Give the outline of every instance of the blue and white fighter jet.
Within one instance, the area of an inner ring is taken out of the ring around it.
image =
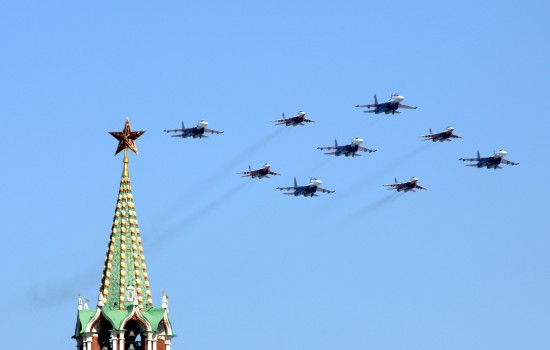
[[[416,107],[409,106],[401,103],[403,100],[405,98],[398,93],[394,93],[391,97],[389,101],[381,103],[378,103],[376,93],[374,96],[374,100],[375,100],[374,104],[360,105],[355,106],[358,107],[365,107],[369,109],[368,111],[363,111],[366,113],[372,113],[379,114],[381,113],[390,114],[401,113],[396,110],[400,108],[411,109],[416,109]],[[374,110],[370,110],[370,108],[374,108]]]
[[[294,177],[294,186],[288,187],[278,187],[275,189],[282,190],[292,191],[294,192],[283,193],[286,195],[291,195],[298,196],[302,195],[305,197],[316,197],[319,195],[315,193],[317,192],[329,193],[333,193],[336,191],[329,190],[319,187],[323,182],[319,179],[315,178],[311,178],[309,184],[302,186],[298,186],[297,183],[296,177]]]
[[[473,161],[477,164],[467,164],[467,166],[471,166],[479,168],[496,169],[501,169],[500,164],[505,164],[514,166],[520,164],[510,161],[503,159],[509,153],[504,150],[499,150],[492,155],[494,156],[486,157],[481,157],[478,150],[476,158],[461,158],[458,160],[467,161]]]
[[[204,120],[200,120],[195,127],[185,128],[183,121],[182,122],[182,129],[175,129],[165,130],[163,131],[168,133],[173,132],[181,132],[181,134],[173,135],[171,137],[177,137],[186,138],[190,137],[195,138],[205,138],[209,136],[204,135],[205,132],[215,134],[220,134],[224,131],[218,131],[207,128],[208,122]]]
[[[357,152],[361,151],[370,153],[377,151],[374,149],[370,149],[360,146],[364,141],[363,139],[357,137],[352,139],[350,144],[346,145],[338,145],[336,138],[335,141],[335,146],[319,147],[316,149],[323,150],[334,150],[333,152],[329,152],[323,153],[327,155],[332,155],[339,156],[343,155],[346,157],[352,156],[350,157],[361,156]]]

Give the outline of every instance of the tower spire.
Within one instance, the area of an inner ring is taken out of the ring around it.
[[[77,324],[74,337],[77,342],[77,350],[103,349],[122,350],[137,348],[141,342],[145,349],[171,350],[171,342],[173,335],[167,307],[155,307],[153,304],[139,226],[130,182],[128,148],[137,154],[136,139],[142,135],[145,131],[132,131],[127,118],[122,132],[109,132],[119,141],[115,155],[124,150],[123,165],[115,211],[107,248],[96,309],[88,311],[87,302],[83,306],[81,297],[79,297]],[[136,340],[140,337],[141,341]]]

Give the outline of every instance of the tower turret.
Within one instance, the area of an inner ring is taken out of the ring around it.
[[[147,271],[146,262],[133,197],[129,171],[128,148],[137,154],[136,139],[145,132],[131,132],[129,120],[127,118],[123,132],[110,132],[119,142],[115,155],[124,150],[123,169],[115,211],[95,310],[82,306],[82,298],[78,296],[78,317],[74,336],[79,350],[170,350],[173,335],[167,307],[167,296],[163,295],[161,307],[154,307]]]

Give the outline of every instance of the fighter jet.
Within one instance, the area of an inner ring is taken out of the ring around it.
[[[244,174],[240,177],[246,177],[250,176],[252,178],[256,178],[261,179],[265,177],[266,178],[270,178],[269,174],[270,175],[281,175],[278,173],[270,171],[270,164],[266,163],[265,163],[263,168],[261,168],[256,170],[252,170],[249,164],[249,171],[242,172],[236,173],[239,174]]]
[[[452,126],[448,126],[446,129],[438,133],[433,133],[431,127],[429,130],[430,134],[418,136],[424,138],[422,141],[430,140],[434,142],[438,141],[440,142],[447,141],[451,142],[451,138],[462,138],[461,136],[455,135],[453,133],[454,129]]]
[[[204,120],[200,120],[195,127],[185,128],[183,121],[182,122],[182,129],[177,129],[165,130],[163,131],[168,133],[173,132],[181,132],[181,134],[173,135],[171,137],[179,137],[186,138],[190,137],[195,138],[207,138],[208,136],[204,134],[205,132],[215,134],[220,134],[224,131],[218,131],[206,128],[208,126],[208,122]]]
[[[374,110],[364,111],[366,113],[372,113],[379,114],[381,113],[390,114],[401,113],[396,109],[400,108],[411,109],[415,109],[418,107],[414,107],[403,104],[400,102],[405,98],[398,93],[394,93],[388,102],[378,103],[376,93],[374,96],[374,100],[375,100],[374,104],[360,105],[355,106],[360,107],[374,108]]]
[[[350,144],[346,145],[338,145],[336,138],[335,141],[335,146],[319,147],[316,149],[323,150],[336,150],[332,152],[323,153],[327,155],[332,155],[339,156],[343,155],[346,157],[352,156],[350,157],[361,156],[356,152],[360,151],[372,153],[370,152],[376,152],[376,150],[370,149],[360,146],[364,141],[363,139],[357,137],[352,139]]]
[[[305,118],[306,113],[302,111],[299,111],[297,115],[294,116],[289,118],[285,118],[285,114],[283,112],[282,114],[283,118],[278,120],[271,121],[277,123],[274,125],[284,125],[289,126],[306,125],[303,123],[309,123],[314,122],[316,121]]]
[[[403,191],[404,192],[416,192],[415,189],[419,189],[426,190],[424,187],[417,185],[417,183],[419,179],[415,177],[412,177],[410,181],[401,183],[398,183],[397,179],[395,177],[395,183],[393,184],[387,184],[383,186],[389,186],[388,190],[396,189],[398,193],[399,192]]]
[[[310,184],[303,186],[298,186],[297,183],[296,177],[294,177],[294,186],[290,187],[278,187],[275,189],[282,190],[292,191],[294,192],[283,193],[286,195],[291,195],[298,196],[302,195],[305,197],[314,197],[318,196],[317,191],[325,193],[334,193],[334,191],[329,190],[319,187],[322,183],[322,181],[314,177],[310,179]]]
[[[508,152],[504,150],[500,150],[494,153],[493,156],[481,158],[478,150],[476,158],[461,158],[458,160],[467,161],[473,161],[478,162],[475,164],[467,164],[467,166],[473,166],[479,168],[485,167],[488,169],[501,169],[500,164],[514,165],[518,165],[519,163],[512,162],[504,159]]]

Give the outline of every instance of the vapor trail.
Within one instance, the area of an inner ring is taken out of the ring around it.
[[[180,221],[171,228],[165,229],[163,233],[159,233],[154,242],[151,246],[151,248],[156,248],[158,242],[163,242],[168,238],[181,233],[188,228],[198,223],[209,215],[215,210],[227,203],[232,197],[244,188],[248,186],[252,183],[252,180],[246,180],[240,184],[226,191],[202,208],[189,215],[184,219]]]
[[[242,163],[242,159],[243,159],[257,152],[274,140],[281,134],[284,132],[285,128],[278,128],[270,133],[266,136],[259,139],[251,145],[246,147],[214,171],[208,177],[204,177],[198,184],[187,184],[190,188],[178,195],[178,200],[169,205],[163,212],[169,213],[174,211],[179,212],[183,206],[193,206],[198,197],[206,191],[212,190],[211,184],[216,183],[216,181],[220,176],[227,176],[236,175],[229,173]]]

